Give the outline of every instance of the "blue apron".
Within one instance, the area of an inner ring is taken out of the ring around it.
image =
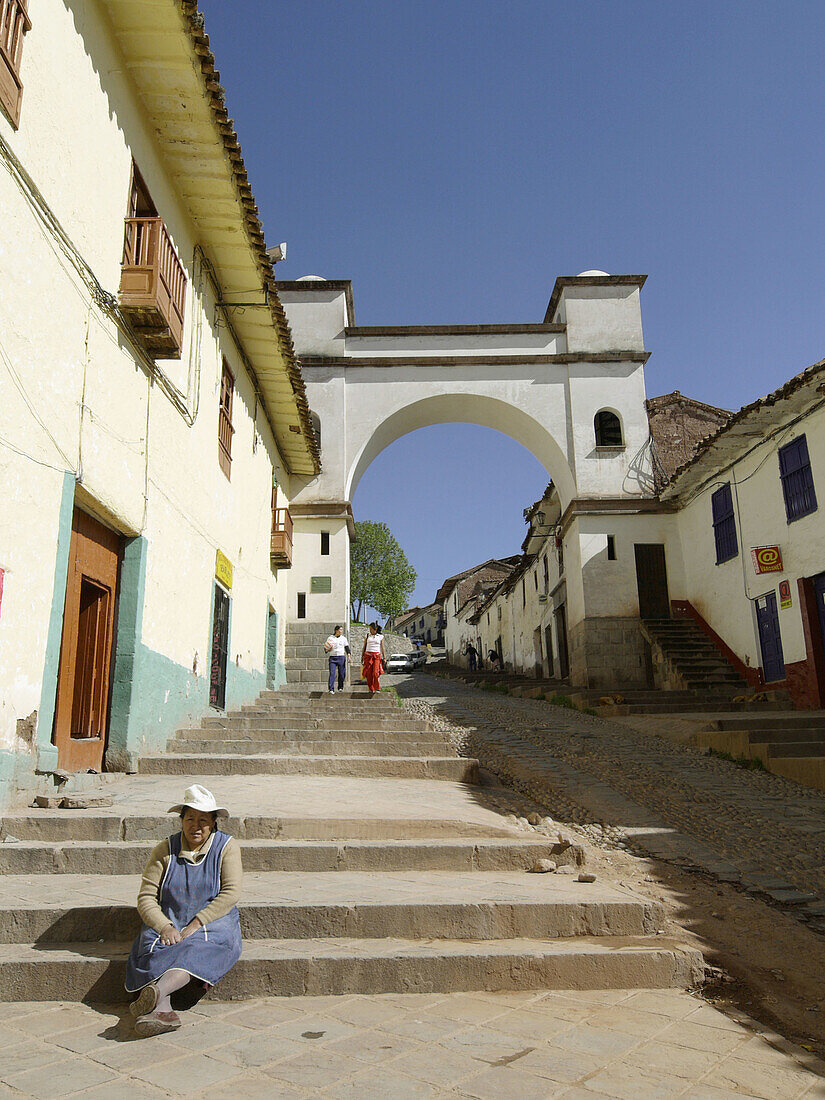
[[[234,906],[227,914],[201,928],[177,944],[163,945],[157,932],[145,925],[133,943],[126,970],[126,992],[138,991],[170,969],[180,969],[212,986],[239,960],[241,952],[241,938],[238,909]],[[160,907],[171,923],[180,931],[217,896],[220,890],[221,853],[231,836],[216,830],[211,847],[204,859],[195,864],[180,858],[182,836],[180,832],[169,838],[170,857],[159,895]]]

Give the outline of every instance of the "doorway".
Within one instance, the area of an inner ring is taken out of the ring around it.
[[[641,619],[670,619],[670,605],[666,570],[665,549],[664,544],[634,544],[639,606],[639,615]]]
[[[762,658],[763,675],[766,684],[785,679],[785,667],[775,592],[772,591],[756,599],[756,612],[758,633]]]
[[[58,750],[58,767],[69,771],[90,770],[101,771],[108,730],[109,693],[121,538],[89,515],[76,508],[73,515],[53,733],[53,741]]]
[[[535,679],[542,679],[544,668],[543,664],[542,641],[542,633],[540,627],[534,630],[535,673]]]
[[[556,626],[556,637],[560,679],[566,680],[569,675],[569,661],[566,620],[566,606],[562,604],[554,610],[554,618]]]
[[[552,636],[552,628],[549,624],[545,626],[545,649],[547,664],[547,677],[550,679],[554,678],[554,662]]]
[[[214,598],[212,636],[212,647],[210,665],[210,692],[209,701],[211,706],[221,709],[225,708],[229,629],[230,596],[217,582],[214,586]]]

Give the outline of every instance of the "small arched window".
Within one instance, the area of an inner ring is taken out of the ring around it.
[[[320,417],[314,412],[310,411],[310,419],[316,439],[319,451],[321,448],[321,426]]]
[[[623,447],[624,443],[621,422],[616,414],[608,410],[600,410],[594,418],[595,441],[597,447]]]

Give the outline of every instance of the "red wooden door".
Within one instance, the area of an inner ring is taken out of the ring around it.
[[[58,749],[58,767],[71,771],[102,768],[107,730],[110,676],[120,547],[120,539],[116,534],[82,511],[75,509],[73,518],[54,724],[53,740]]]

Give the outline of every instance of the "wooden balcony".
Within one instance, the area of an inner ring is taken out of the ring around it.
[[[26,0],[0,0],[0,104],[5,110],[16,129],[19,122],[22,85],[19,74],[24,35],[31,29],[31,22],[28,15]]]
[[[186,285],[186,277],[162,219],[158,217],[134,217],[126,219],[124,251],[119,298],[120,306],[153,358],[181,358]]]
[[[274,508],[272,516],[271,547],[271,566],[278,568],[290,568],[292,564],[293,544],[293,522],[289,510],[285,508]]]

